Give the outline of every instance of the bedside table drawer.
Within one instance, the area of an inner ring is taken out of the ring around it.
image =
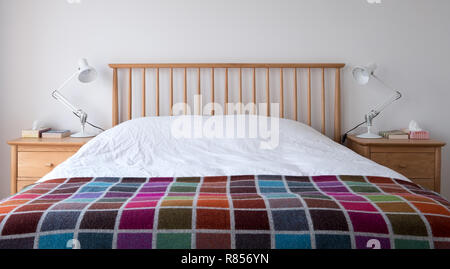
[[[386,153],[382,153],[378,152],[371,154],[371,159],[376,162],[392,169],[411,179],[423,179],[430,178],[431,182],[434,177],[435,161],[435,153],[391,153],[393,152]]]
[[[7,142],[11,147],[11,168],[10,185],[11,194],[15,194],[24,187],[34,183],[52,170],[58,165],[73,155],[92,138],[77,138],[68,137],[60,139],[30,138],[19,138]]]
[[[38,178],[42,177],[48,173],[52,170],[58,165],[72,156],[76,152],[18,152],[18,177],[31,177]]]

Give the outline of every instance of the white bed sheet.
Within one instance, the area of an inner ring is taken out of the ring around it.
[[[280,134],[278,147],[271,149],[262,149],[260,146],[263,139],[253,138],[226,139],[210,138],[176,138],[171,135],[171,125],[180,117],[148,117],[128,121],[102,133],[85,145],[73,156],[58,166],[51,172],[41,179],[40,182],[51,179],[73,177],[163,177],[239,175],[290,175],[303,176],[326,175],[356,175],[392,177],[409,181],[407,178],[388,168],[362,157],[345,147],[335,142],[308,126],[292,120],[280,119],[279,126]],[[249,119],[257,116],[240,116]],[[201,117],[202,122],[211,117]],[[196,116],[183,116],[188,119]]]

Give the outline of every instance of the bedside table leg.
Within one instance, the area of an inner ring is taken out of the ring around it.
[[[10,185],[11,187],[11,195],[17,193],[17,170],[18,160],[17,147],[18,146],[14,145],[12,146],[11,147],[11,169],[10,167],[11,179]]]

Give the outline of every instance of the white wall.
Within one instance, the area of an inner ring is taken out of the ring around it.
[[[0,0],[0,198],[9,194],[9,149],[6,140],[19,136],[21,129],[29,127],[34,119],[40,119],[55,127],[77,129],[77,120],[50,96],[50,91],[72,72],[78,58],[87,57],[100,72],[100,79],[77,92],[78,84],[73,83],[65,90],[67,97],[87,110],[92,121],[104,126],[110,127],[111,71],[106,64],[113,62],[304,62],[310,61],[344,62],[350,65],[363,64],[374,61],[381,65],[378,74],[388,83],[401,89],[406,97],[387,110],[375,123],[382,129],[405,127],[411,119],[416,119],[437,138],[450,143],[450,126],[448,118],[450,114],[450,75],[448,64],[450,60],[450,0],[383,0],[381,5],[370,4],[365,0],[164,0],[82,0],[80,4],[70,4],[65,0]],[[353,82],[348,67],[343,74],[343,121],[345,130],[359,122],[367,110],[387,98],[388,92],[375,82],[362,89]],[[450,199],[450,158],[447,146],[443,151],[442,193]]]

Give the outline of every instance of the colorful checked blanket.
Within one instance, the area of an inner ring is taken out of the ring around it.
[[[214,177],[166,178],[81,178],[57,179],[34,185],[0,203],[0,248],[70,248],[167,249],[172,248],[271,249],[348,248],[450,248],[450,203],[437,194],[405,181],[378,177],[348,176],[326,176],[304,177],[282,176],[221,176]]]

